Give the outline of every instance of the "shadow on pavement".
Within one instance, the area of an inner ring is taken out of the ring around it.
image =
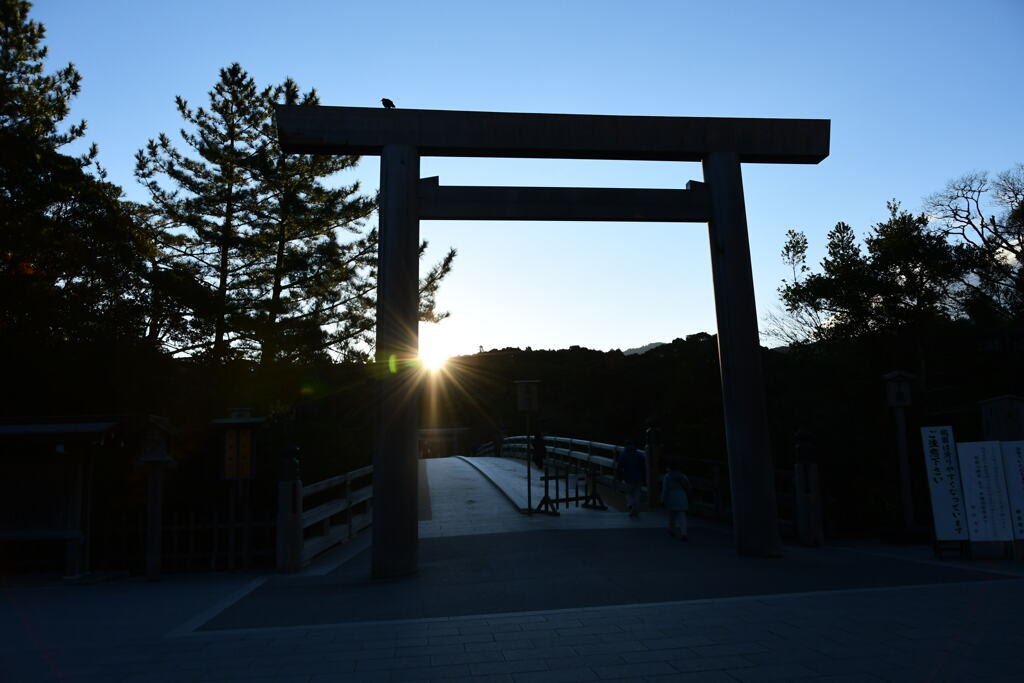
[[[1008,576],[983,571],[918,562],[833,548],[813,549],[789,547],[781,559],[744,558],[736,556],[730,537],[708,530],[692,529],[689,543],[671,539],[664,529],[557,530],[421,539],[418,575],[395,581],[371,581],[369,550],[325,576],[273,578],[202,626],[200,630],[282,627],[382,620],[443,617],[731,597],[1003,579]]]

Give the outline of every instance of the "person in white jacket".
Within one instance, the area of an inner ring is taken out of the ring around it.
[[[687,477],[679,468],[679,464],[677,458],[669,458],[666,464],[666,473],[662,480],[661,503],[668,512],[668,525],[670,534],[683,540],[688,540],[686,514],[688,510],[688,496],[690,488],[690,483]]]

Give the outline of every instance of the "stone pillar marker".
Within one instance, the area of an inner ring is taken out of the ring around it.
[[[417,194],[420,164],[418,150],[410,145],[384,145],[381,156],[376,364],[379,380],[377,439],[374,457],[374,498],[381,503],[375,506],[372,530],[372,573],[375,578],[391,578],[415,573],[417,566],[418,520],[417,508],[418,486],[417,440],[418,414],[418,325],[419,289],[418,267],[419,225]]]
[[[735,152],[711,152],[703,160],[704,180],[710,195],[709,235],[715,299],[724,414],[736,548],[740,555],[781,556],[782,547],[778,530],[773,471],[763,385],[759,340],[740,161]]]

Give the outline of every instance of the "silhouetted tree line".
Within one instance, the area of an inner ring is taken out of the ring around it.
[[[86,135],[86,122],[67,123],[71,101],[80,89],[82,77],[72,64],[52,73],[45,73],[44,26],[30,19],[30,2],[2,0],[0,39],[0,313],[0,351],[11,370],[2,408],[5,414],[141,411],[189,414],[198,404],[220,412],[237,392],[229,384],[241,375],[260,376],[265,391],[240,398],[242,405],[271,402],[286,375],[288,391],[308,370],[343,362],[365,363],[371,354],[375,304],[377,233],[371,222],[377,198],[360,194],[360,185],[340,182],[340,174],[359,162],[356,156],[285,155],[277,143],[274,104],[319,105],[316,90],[303,91],[293,80],[261,89],[238,63],[222,68],[204,106],[195,107],[179,96],[174,100],[183,123],[180,142],[160,133],[136,154],[136,176],[149,195],[148,203],[129,202],[98,165],[95,145],[82,157],[66,155],[61,149]],[[421,279],[421,319],[438,321],[447,315],[435,309],[434,297],[456,254],[452,249]]]
[[[888,215],[859,240],[851,226],[840,221],[827,236],[826,254],[816,270],[807,265],[808,240],[802,232],[789,230],[781,256],[792,272],[778,289],[785,309],[768,315],[769,336],[786,345],[784,354],[772,354],[769,388],[773,419],[808,429],[817,436],[816,457],[825,463],[831,494],[847,498],[840,510],[861,510],[853,517],[877,528],[897,518],[898,500],[894,426],[884,400],[882,374],[896,369],[914,373],[909,439],[918,519],[925,524],[930,518],[918,426],[952,424],[960,442],[983,439],[978,402],[995,396],[1020,393],[1024,384],[1024,166],[1019,164],[991,179],[984,173],[969,173],[924,200],[925,212],[913,215],[894,200],[887,204]]]

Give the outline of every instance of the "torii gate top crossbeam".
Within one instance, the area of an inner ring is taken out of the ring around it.
[[[818,163],[829,155],[830,120],[539,114],[287,105],[276,106],[280,145],[288,153],[380,155],[385,145],[410,145],[422,156],[561,158],[677,161],[700,161],[713,152],[735,152],[743,163]]]

